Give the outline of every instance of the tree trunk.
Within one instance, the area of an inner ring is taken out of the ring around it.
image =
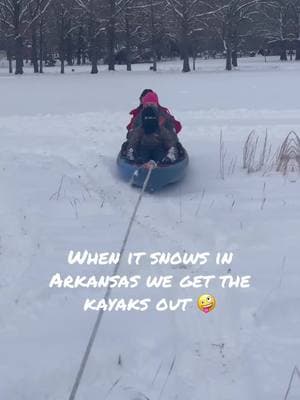
[[[300,44],[297,44],[296,51],[296,53],[295,60],[298,61],[300,60]]]
[[[157,70],[157,59],[156,42],[156,38],[155,19],[155,15],[154,11],[153,0],[151,0],[150,4],[151,8],[150,7],[151,15],[151,38],[152,56],[153,63],[152,68],[152,69],[155,73]]]
[[[64,74],[65,70],[65,55],[64,51],[65,45],[63,34],[60,39],[59,57],[60,61],[60,73],[63,74]]]
[[[152,71],[157,72],[157,58],[155,53],[154,52],[153,58]]]
[[[81,65],[81,61],[83,50],[83,29],[84,28],[80,27],[78,33],[77,42],[76,59],[77,60],[76,63],[77,65]]]
[[[34,26],[32,26],[32,47],[32,58],[31,60],[33,65],[34,71],[34,73],[38,73],[39,72],[38,63],[37,46],[37,36],[36,27]]]
[[[72,66],[73,64],[73,41],[72,36],[69,32],[67,35],[66,42],[66,59],[68,66]],[[70,30],[71,28],[71,22],[69,21],[67,25],[67,30]]]
[[[15,74],[23,74],[23,39],[21,33],[20,21],[21,11],[21,1],[17,1],[13,3],[13,10],[14,32],[14,37],[15,53],[16,65],[15,70]]]
[[[67,41],[67,51],[66,58],[68,66],[72,66],[73,64],[73,60],[72,47],[71,40],[68,36]]]
[[[189,58],[188,54],[185,54],[183,58],[183,67],[182,72],[190,72],[190,69]]]
[[[110,16],[108,24],[107,33],[108,31],[108,68],[111,72],[115,70],[115,17],[116,7],[115,0],[110,0]]]
[[[110,71],[114,71],[115,69],[115,56],[114,52],[115,42],[115,31],[114,22],[112,21],[109,22],[108,33],[108,68]]]
[[[191,71],[190,64],[190,60],[187,45],[187,41],[184,37],[183,39],[182,42],[182,57],[183,61],[182,72],[189,72]]]
[[[22,38],[19,33],[18,33],[15,40],[15,49],[16,65],[15,74],[23,74],[23,47]]]
[[[181,50],[182,54],[183,64],[182,72],[187,73],[185,72],[190,72],[189,53],[189,46],[188,35],[187,22],[185,17],[184,16],[182,23],[182,31],[181,36],[182,34],[181,43]]]
[[[97,36],[92,36],[91,41],[91,46],[90,50],[92,67],[91,72],[91,74],[97,74],[98,72],[98,48],[97,46],[98,40]],[[95,35],[96,35],[94,27],[93,22],[92,24],[92,34]]]
[[[193,57],[193,71],[197,70],[196,69],[196,54],[194,54]]]
[[[233,50],[232,53],[232,66],[234,67],[238,67],[238,61],[237,54],[237,50]]]
[[[93,39],[92,47],[91,52],[91,61],[92,65],[91,74],[97,74],[98,72],[98,61],[97,52],[96,39]]]
[[[65,38],[61,37],[60,49],[59,50],[60,65],[60,73],[63,74],[64,74],[65,70],[65,61],[64,44],[64,39]]]
[[[132,70],[131,59],[131,37],[130,30],[129,17],[126,9],[125,14],[126,32],[126,65],[127,71],[131,71]]]
[[[284,46],[281,50],[280,59],[282,61],[287,61],[287,52],[285,47]]]
[[[43,59],[44,55],[43,42],[43,24],[41,19],[39,29],[39,73],[43,73]]]
[[[8,59],[9,63],[9,72],[10,74],[13,73],[13,68],[12,59],[11,55]]]
[[[77,52],[76,58],[77,62],[76,60],[76,65],[79,65],[77,66],[81,65],[81,52],[80,48]]]
[[[227,41],[226,43],[226,69],[227,71],[231,71],[232,69],[232,51],[231,46]]]
[[[60,69],[60,73],[63,74],[64,74],[65,70],[65,62],[64,57],[62,54],[60,57],[61,66]]]
[[[239,36],[237,26],[233,27],[235,28],[232,28],[233,33],[232,36],[232,52],[231,56],[232,64],[233,67],[238,67],[238,52]]]
[[[196,71],[196,64],[198,52],[197,40],[195,38],[194,41],[192,43],[192,67],[193,71]]]
[[[91,62],[92,66],[91,70],[91,74],[97,74],[98,72],[98,37],[96,31],[95,21],[91,20],[90,19],[89,32],[89,55]],[[85,56],[83,53],[83,63],[85,63]]]
[[[97,59],[93,57],[92,60],[92,65],[91,74],[97,74],[98,72],[98,70]]]
[[[7,59],[9,63],[9,72],[10,74],[13,73],[13,69],[12,56],[12,49],[11,42],[12,41],[8,40],[7,45]]]

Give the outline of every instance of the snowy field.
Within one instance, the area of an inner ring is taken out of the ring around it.
[[[280,63],[273,59],[254,58],[241,60],[239,69],[230,73],[224,71],[224,60],[198,61],[196,73],[181,74],[179,62],[159,65],[159,73],[148,72],[149,66],[138,65],[131,74],[121,69],[110,73],[102,67],[99,75],[89,75],[87,67],[67,69],[64,77],[55,69],[48,69],[44,75],[36,76],[28,69],[23,76],[9,76],[6,69],[0,67],[0,175],[1,185],[0,216],[0,339],[0,400],[67,400],[96,315],[93,311],[85,312],[81,308],[85,298],[101,298],[103,291],[93,289],[50,289],[48,285],[52,274],[110,274],[110,267],[68,266],[67,259],[68,250],[119,251],[139,191],[120,181],[117,175],[115,159],[124,137],[129,110],[133,108],[142,89],[149,87],[158,92],[161,104],[167,106],[184,125],[179,137],[190,154],[190,166],[186,180],[155,195],[146,194],[139,209],[126,251],[204,252],[231,251],[235,254],[230,273],[234,275],[252,275],[252,283],[249,289],[223,289],[216,286],[210,290],[217,298],[217,308],[208,315],[201,314],[194,305],[186,312],[106,312],[77,396],[77,400],[284,400],[294,366],[300,366],[300,281],[299,270],[300,192],[298,175],[285,176],[269,168],[249,175],[242,167],[243,146],[248,135],[254,129],[262,138],[267,129],[274,153],[292,129],[300,135],[300,108],[299,104],[300,64],[294,62]],[[178,280],[186,275],[221,275],[229,269],[209,263],[202,267],[150,266],[133,267],[122,263],[119,274],[173,274]],[[160,298],[197,297],[207,290],[173,288],[162,291],[131,289],[130,296]],[[224,179],[220,178],[219,145],[221,129],[225,148]],[[294,378],[287,399],[300,399],[300,379]],[[112,297],[124,297],[124,291],[113,290]]]

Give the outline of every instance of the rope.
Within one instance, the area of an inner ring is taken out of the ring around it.
[[[78,371],[68,400],[74,400],[75,398],[84,372],[99,328],[104,313],[104,309],[99,310],[89,340]],[[148,165],[148,172],[141,191],[138,198],[128,225],[125,236],[123,240],[122,245],[120,252],[120,256],[118,262],[115,266],[113,273],[113,276],[117,274],[126,246],[135,217],[140,204],[144,193],[150,178],[153,168],[155,168],[156,164],[150,162]],[[111,289],[108,285],[104,298],[106,303],[110,297]]]

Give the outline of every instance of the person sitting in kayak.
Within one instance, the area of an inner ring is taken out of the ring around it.
[[[169,130],[164,127],[159,125],[159,112],[156,106],[148,106],[141,111],[141,126],[132,130],[128,138],[126,155],[128,160],[133,161],[139,164],[144,164],[151,160],[163,164],[174,163],[178,157],[178,139],[176,134],[173,130]]]
[[[159,103],[158,96],[153,90],[149,89],[145,89],[141,94],[140,99],[140,104],[137,108],[133,109],[130,113],[132,116],[130,123],[127,126],[128,133],[127,136],[129,135],[134,128],[141,124],[140,114],[144,107],[148,105],[153,105],[157,107],[159,111],[160,117],[160,124],[166,124],[166,128],[169,129],[175,130],[177,134],[181,131],[182,127],[181,123],[175,119],[167,108],[163,107]]]

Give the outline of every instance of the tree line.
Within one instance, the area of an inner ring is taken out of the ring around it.
[[[12,72],[15,64],[15,74],[23,74],[24,60],[30,60],[35,73],[42,73],[45,65],[52,65],[59,59],[61,73],[64,73],[65,65],[91,64],[91,73],[98,73],[98,64],[100,59],[107,64],[109,70],[114,70],[117,63],[125,63],[129,72],[133,62],[151,61],[153,71],[157,71],[157,62],[163,57],[182,57],[182,72],[191,71],[191,58],[195,69],[195,60],[198,54],[206,50],[213,56],[217,53],[225,54],[226,70],[231,70],[233,66],[237,66],[239,53],[248,49],[261,49],[262,55],[268,50],[279,54],[282,61],[287,60],[287,53],[295,51],[296,59],[300,60],[300,0],[0,0],[0,48],[5,49],[9,63],[9,71]]]

